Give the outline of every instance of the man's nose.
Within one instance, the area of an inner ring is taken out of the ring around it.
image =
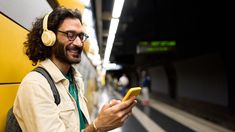
[[[73,42],[73,44],[78,46],[81,47],[83,46],[83,43],[81,39],[77,36]]]

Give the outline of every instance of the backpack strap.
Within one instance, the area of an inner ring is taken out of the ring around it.
[[[13,112],[13,107],[11,107],[8,112],[7,115],[7,119],[6,123],[5,132],[22,132],[22,131],[17,121]]]
[[[45,77],[50,85],[50,87],[53,93],[54,99],[55,104],[58,105],[60,104],[60,96],[56,87],[53,80],[52,79],[52,78],[46,69],[42,67],[36,67],[33,71],[39,72],[41,74]]]

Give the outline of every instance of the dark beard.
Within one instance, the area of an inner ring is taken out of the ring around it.
[[[65,47],[64,48],[64,44],[57,41],[56,42],[52,50],[54,55],[55,55],[55,59],[56,58],[60,61],[67,64],[76,64],[80,63],[81,59],[82,47],[80,48],[77,46],[73,44],[70,44]],[[69,55],[65,53],[69,50],[74,51],[74,52],[78,52],[79,55],[77,57],[73,57],[67,56]]]

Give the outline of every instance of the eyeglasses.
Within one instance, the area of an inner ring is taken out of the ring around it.
[[[86,34],[82,32],[80,33],[78,33],[74,31],[62,31],[58,30],[58,32],[60,32],[66,34],[67,38],[71,41],[74,41],[77,37],[78,36],[81,41],[84,42],[88,39],[86,38],[88,38],[90,37]]]

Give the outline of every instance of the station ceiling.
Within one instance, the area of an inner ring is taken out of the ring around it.
[[[216,21],[216,16],[218,16],[212,7],[208,10],[208,3],[194,0],[184,0],[180,1],[170,0],[125,0],[116,35],[111,54],[110,62],[120,64],[126,66],[144,66],[142,67],[154,66],[162,63],[199,55],[219,50],[219,46],[214,43],[215,39],[214,37],[216,29],[212,25],[211,23]],[[94,11],[96,18],[96,22],[100,53],[103,59],[103,57],[106,45],[114,0],[93,0],[94,7]],[[138,53],[138,48],[141,44],[143,45],[147,44],[149,49],[144,52]],[[170,42],[176,43],[170,46],[154,47],[154,44],[165,43],[172,43]],[[157,50],[161,48],[164,50]]]

